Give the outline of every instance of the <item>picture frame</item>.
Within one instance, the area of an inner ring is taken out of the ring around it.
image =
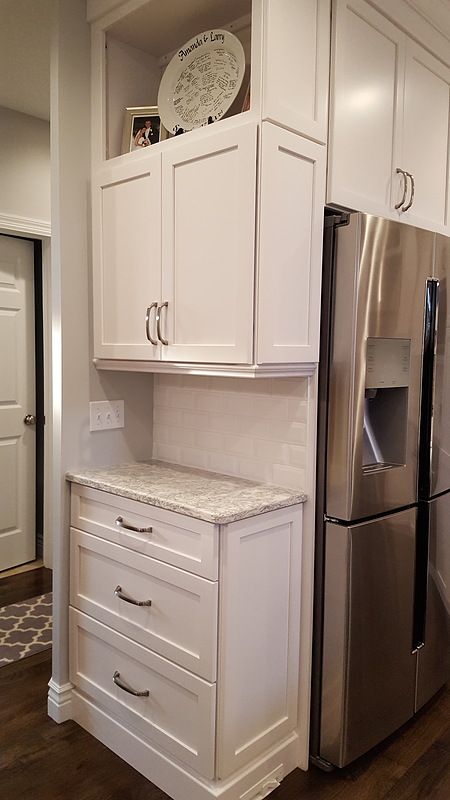
[[[168,133],[161,122],[157,106],[146,106],[142,107],[131,107],[125,109],[122,142],[122,153],[126,153],[140,150],[165,139],[168,138]]]

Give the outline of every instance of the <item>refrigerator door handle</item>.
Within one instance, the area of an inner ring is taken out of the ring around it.
[[[415,567],[414,592],[413,615],[413,632],[412,653],[420,649],[425,645],[426,627],[426,618],[428,587],[429,536],[429,503],[421,502],[418,507],[417,513],[416,536]]]
[[[418,487],[419,499],[427,500],[430,493],[432,446],[433,420],[433,404],[435,364],[439,299],[439,280],[432,278],[428,278],[426,284],[424,328],[421,398],[421,414],[420,421]]]

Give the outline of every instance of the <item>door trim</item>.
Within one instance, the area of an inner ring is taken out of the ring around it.
[[[30,239],[41,244],[42,265],[42,342],[44,366],[43,378],[44,406],[49,412],[52,407],[52,321],[51,280],[51,225],[47,222],[24,217],[0,214],[0,235],[9,235],[17,238]],[[44,482],[43,505],[43,558],[44,566],[52,569],[53,561],[53,549],[51,504],[53,473],[51,454],[60,441],[54,442],[52,414],[48,412],[43,437],[43,445],[44,461],[43,468]]]

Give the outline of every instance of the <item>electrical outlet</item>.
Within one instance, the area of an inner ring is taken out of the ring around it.
[[[124,427],[124,400],[116,400],[114,401],[98,401],[90,402],[90,430],[93,431],[122,428]]]

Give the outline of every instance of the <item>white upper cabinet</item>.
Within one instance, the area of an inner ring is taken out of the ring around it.
[[[327,139],[328,89],[330,18],[330,0],[264,0],[263,95],[262,118],[280,124],[324,144]]]
[[[169,371],[195,365],[196,370],[260,374],[311,374],[317,361],[323,207],[325,199],[326,142],[329,57],[330,0],[190,0],[189,5],[177,0],[129,0],[123,3],[106,1],[89,3],[92,26],[92,136],[93,244],[95,356],[99,367]],[[159,140],[136,151],[131,128],[124,128],[126,108],[156,109],[159,85],[168,64],[184,43],[202,31],[227,29],[240,40],[246,62],[240,92],[223,118],[201,128],[170,137],[161,126]]]
[[[168,303],[163,312],[163,358],[172,361],[231,363],[253,363],[253,307],[255,192],[256,182],[256,125],[247,123],[226,131],[218,130],[199,142],[180,137],[180,145],[163,156],[163,187],[162,204],[163,214],[162,301]]]
[[[329,166],[327,197],[328,202],[371,213],[383,215],[390,207],[393,181],[399,185],[399,179],[395,179],[395,152],[394,133],[402,110],[396,83],[397,74],[403,70],[404,54],[404,35],[393,25],[363,0],[337,0],[334,6],[333,24],[330,117]]]
[[[449,148],[450,70],[363,0],[335,0],[333,7],[329,158],[327,199],[329,203],[376,214],[445,233],[450,233],[448,193],[449,175]]]

